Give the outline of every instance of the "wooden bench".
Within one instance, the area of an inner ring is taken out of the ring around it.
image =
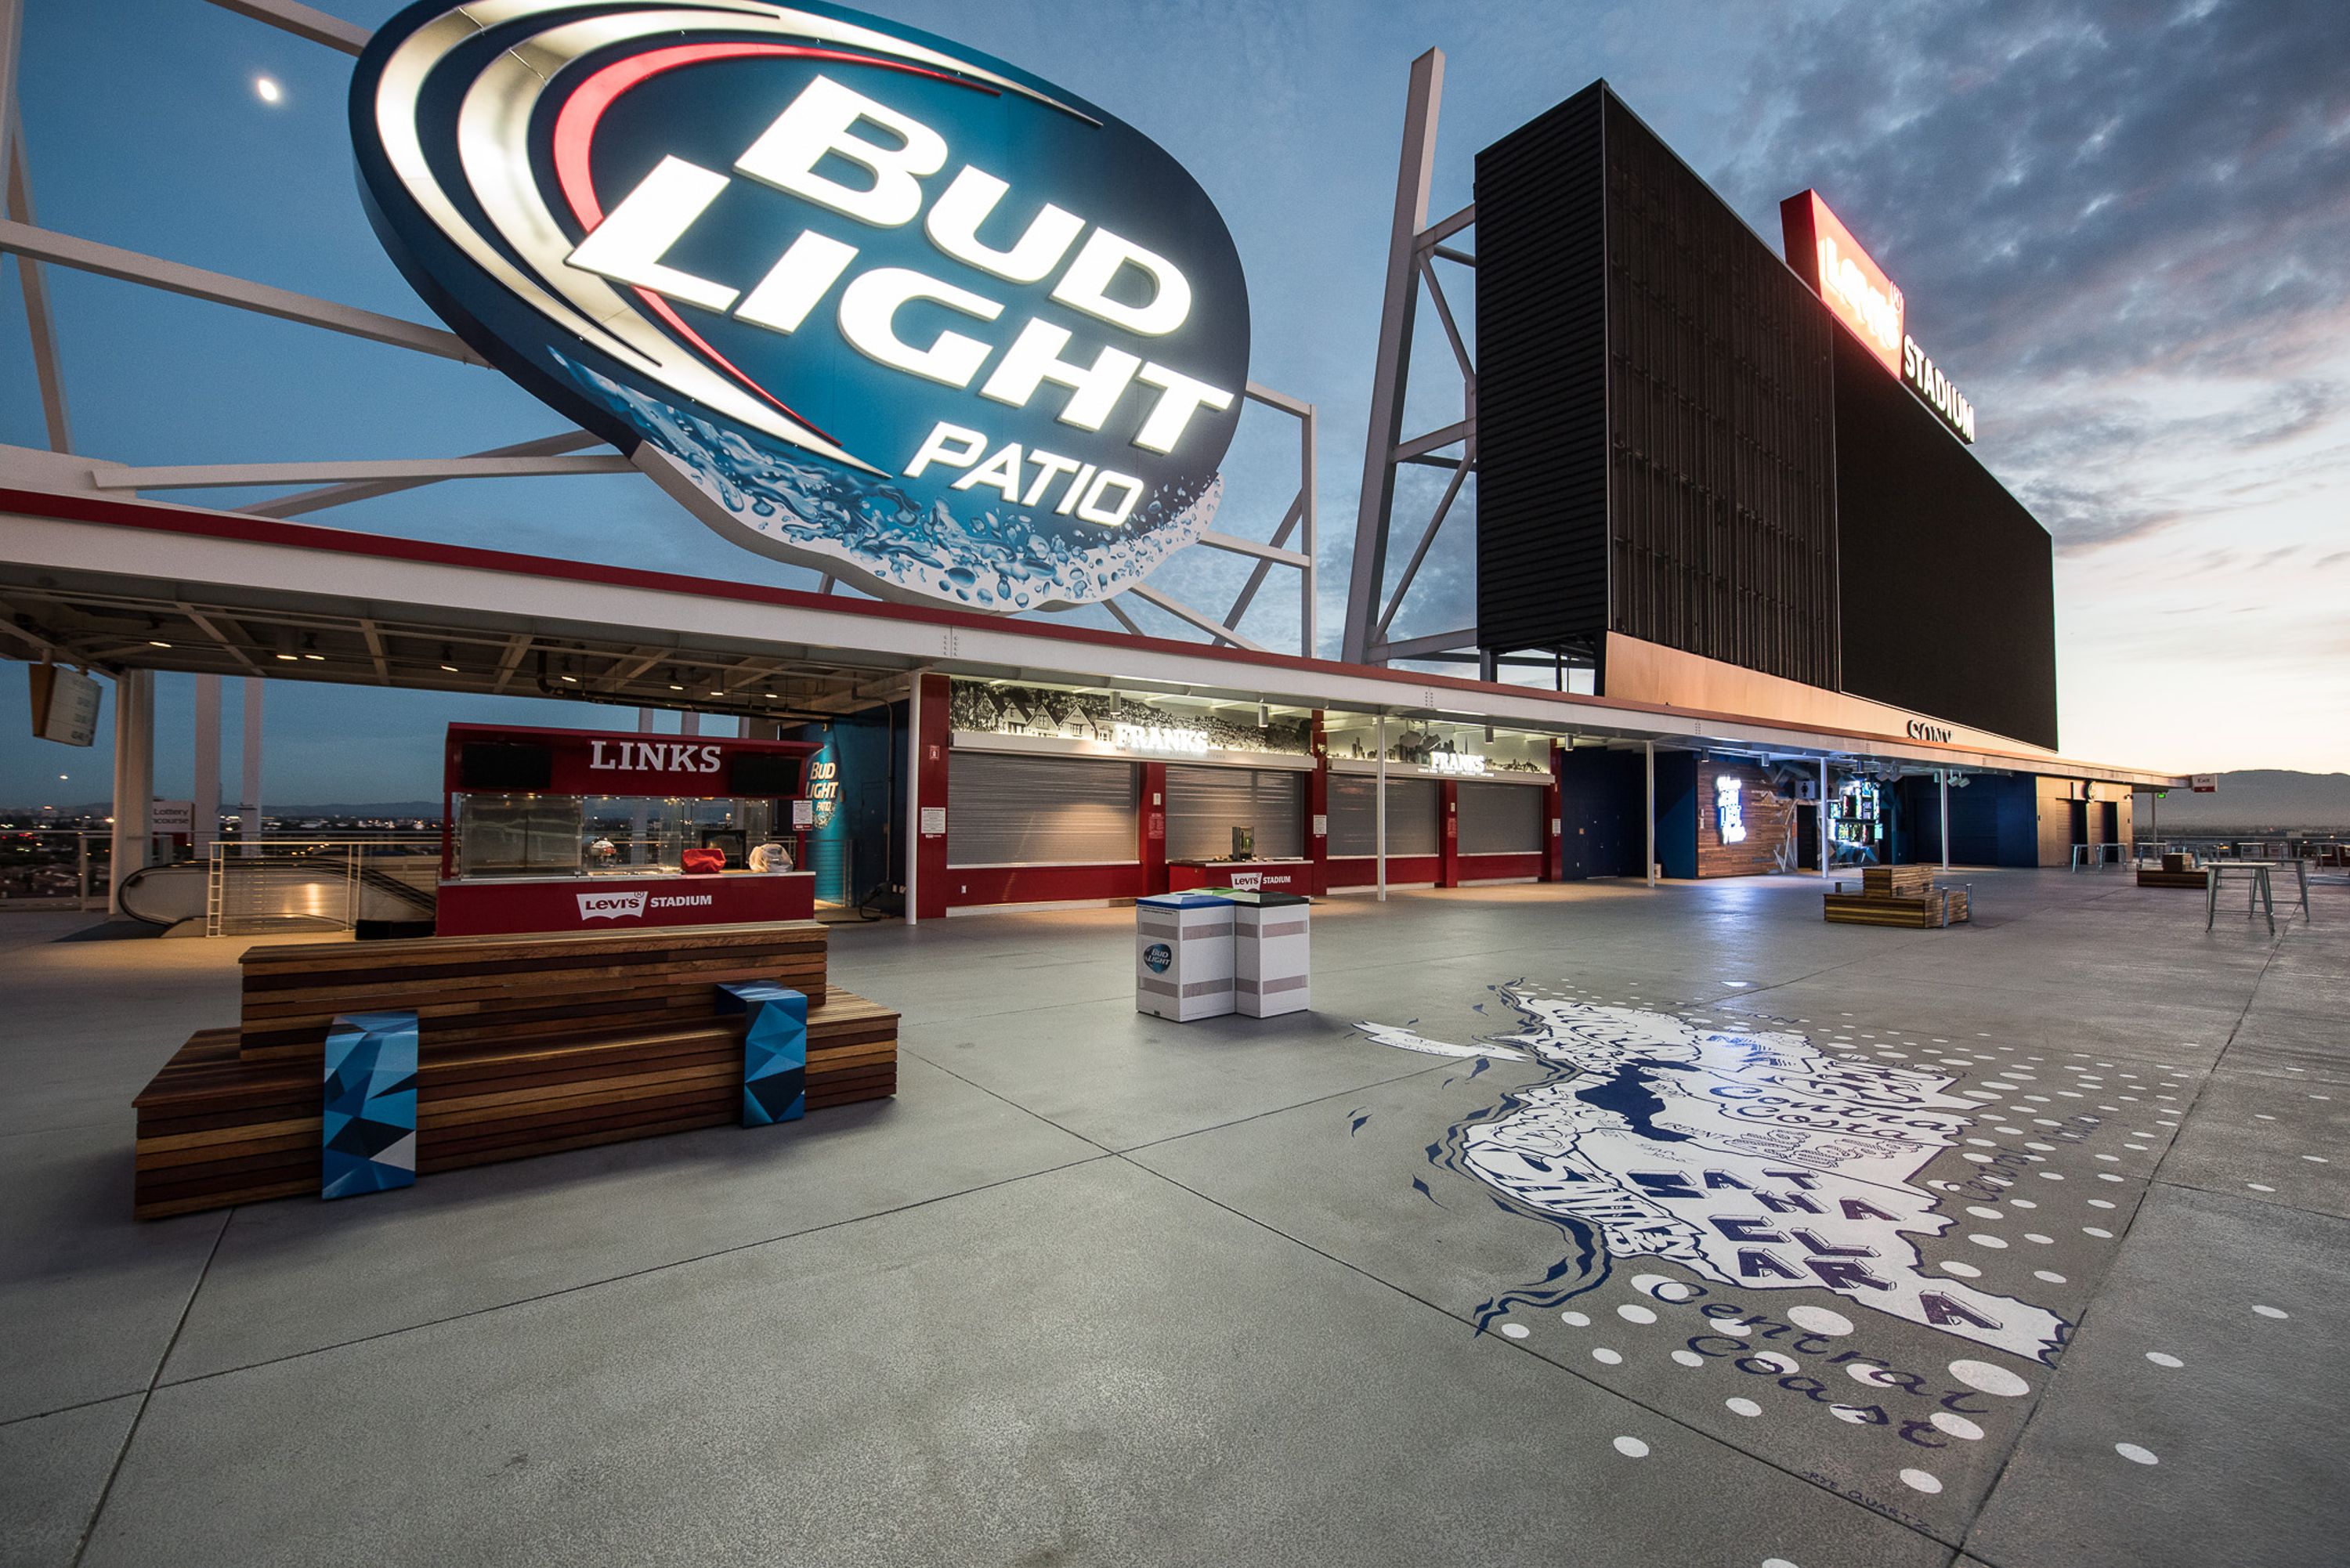
[[[2140,866],[2137,872],[2137,884],[2143,887],[2204,888],[2208,879],[2203,870],[2195,865],[2190,855],[2178,852],[2165,852],[2160,868]]]
[[[1929,866],[1864,867],[1860,893],[1843,892],[1843,887],[1824,895],[1824,919],[1829,922],[1918,929],[1939,929],[1970,919],[1969,888],[1936,886],[1936,868]]]
[[[318,1189],[324,1035],[336,1013],[399,1007],[419,1013],[418,1174],[734,1122],[740,1118],[743,1016],[719,1012],[716,985],[725,980],[774,979],[809,996],[806,1105],[812,1110],[895,1094],[898,1013],[825,982],[825,928],[811,921],[780,925],[604,933],[577,937],[491,937],[256,948],[244,955],[244,1026],[197,1033],[136,1099],[135,1213],[148,1219]]]

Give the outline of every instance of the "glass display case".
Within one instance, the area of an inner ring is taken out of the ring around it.
[[[450,729],[444,769],[444,847],[435,929],[454,935],[808,919],[813,915],[813,882],[806,871],[804,836],[790,829],[793,802],[806,797],[806,763],[816,743],[455,725]]]

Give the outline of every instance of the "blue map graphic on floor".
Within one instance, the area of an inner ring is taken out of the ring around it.
[[[2052,1366],[2073,1326],[2046,1309],[1927,1272],[1911,1236],[1939,1237],[1957,1222],[1918,1177],[1929,1162],[1957,1146],[1981,1106],[1949,1091],[1955,1077],[1825,1051],[1799,1032],[1715,1030],[1662,1012],[1535,995],[1521,984],[1496,988],[1520,1026],[1468,1046],[1425,1038],[1408,1028],[1364,1021],[1358,1032],[1381,1045],[1440,1056],[1538,1063],[1548,1075],[1455,1127],[1428,1150],[1430,1163],[1478,1179],[1519,1211],[1558,1226],[1574,1246],[1542,1282],[1503,1293],[1480,1309],[1480,1327],[1517,1306],[1551,1308],[1605,1282],[1612,1262],[1638,1258],[1671,1262],[1705,1280],[1748,1290],[1828,1290],[1861,1306]]]

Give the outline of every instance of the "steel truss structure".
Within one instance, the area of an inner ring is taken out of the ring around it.
[[[1475,254],[1447,243],[1475,225],[1474,202],[1431,224],[1427,217],[1445,65],[1441,49],[1430,48],[1412,62],[1387,265],[1342,656],[1347,661],[1385,665],[1395,660],[1474,661],[1475,627],[1394,639],[1389,631],[1477,462],[1477,374],[1471,350],[1450,306],[1436,265],[1440,260],[1474,270]],[[1413,435],[1405,434],[1404,418],[1419,296],[1424,289],[1441,326],[1460,379],[1461,415],[1458,421]],[[1398,473],[1407,464],[1446,470],[1451,476],[1392,589],[1386,585]]]
[[[455,458],[134,466],[75,452],[45,268],[66,267],[475,366],[488,363],[452,332],[45,229],[36,221],[17,98],[22,0],[0,0],[0,166],[6,170],[5,217],[0,217],[0,253],[16,256],[50,452],[75,460],[72,465],[40,462],[38,483],[106,493],[299,484],[316,487],[239,509],[258,517],[286,518],[448,480],[639,472],[631,455],[602,450],[603,439],[578,429]],[[1300,483],[1279,521],[1263,542],[1211,529],[1197,544],[1249,559],[1253,568],[1221,618],[1143,583],[1101,604],[1130,635],[1148,635],[1119,600],[1131,596],[1222,646],[1267,652],[1240,629],[1275,566],[1299,574],[1299,655],[1315,654],[1317,532],[1315,499],[1316,405],[1251,381],[1244,388],[1245,399],[1298,421]],[[293,0],[209,0],[222,8],[355,57],[365,48],[368,31]],[[647,699],[657,705],[701,707],[701,703]],[[830,594],[837,585],[827,575],[819,590]]]

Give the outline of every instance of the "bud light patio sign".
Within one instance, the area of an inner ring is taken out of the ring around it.
[[[1101,109],[1017,67],[929,35],[837,6],[708,0],[611,5],[564,0],[424,0],[378,31],[355,72],[350,111],[363,191],[379,234],[419,292],[468,342],[560,412],[617,444],[700,518],[739,545],[821,570],[890,597],[931,597],[1002,611],[1094,602],[1129,587],[1210,526],[1248,373],[1249,315],[1243,271],[1230,234],[1204,192],[1166,151]]]

